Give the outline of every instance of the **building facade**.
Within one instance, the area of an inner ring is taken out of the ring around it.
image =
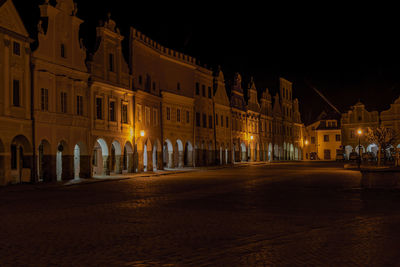
[[[324,112],[319,115],[316,121],[305,128],[305,137],[306,143],[304,147],[304,160],[336,160],[336,155],[338,150],[341,150],[342,146],[341,129],[340,124],[340,120],[335,116],[329,115]]]
[[[195,58],[165,47],[131,27],[129,39],[129,55],[123,55],[122,42],[124,38],[110,14],[94,30],[96,34],[95,48],[86,48],[78,35],[83,21],[77,17],[78,6],[71,0],[45,1],[39,6],[40,19],[37,23],[37,48],[31,53],[31,40],[11,0],[2,0],[0,4],[0,126],[0,184],[57,181],[177,168],[230,164],[235,162],[285,160],[300,159],[302,146],[301,123],[297,100],[292,100],[292,83],[281,77],[279,90],[274,101],[266,88],[259,99],[255,83],[252,78],[247,88],[249,99],[245,99],[240,73],[235,75],[230,95],[228,97],[224,74],[220,69],[215,71],[199,63]]]

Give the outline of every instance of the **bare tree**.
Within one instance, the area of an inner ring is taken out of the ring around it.
[[[370,128],[369,127],[366,135],[367,139],[370,143],[375,143],[378,147],[378,166],[382,165],[381,164],[381,154],[382,150],[385,151],[391,147],[394,143],[396,139],[397,136],[395,131],[391,128],[387,128],[383,126],[379,126],[379,127]]]

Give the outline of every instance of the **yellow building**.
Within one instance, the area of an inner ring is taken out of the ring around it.
[[[336,155],[338,150],[341,150],[342,146],[341,130],[337,116],[328,115],[324,112],[320,114],[320,115],[315,122],[307,126],[306,129],[305,143],[306,143],[304,150],[304,160],[336,160]]]
[[[31,168],[35,165],[34,148],[32,134],[31,101],[31,83],[30,60],[30,41],[29,36],[11,0],[0,1],[0,185],[11,183],[28,182],[34,178]]]

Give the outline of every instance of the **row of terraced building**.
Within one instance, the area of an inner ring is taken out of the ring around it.
[[[195,58],[163,46],[132,27],[130,31],[128,63],[123,55],[121,42],[124,38],[110,16],[96,28],[96,48],[88,52],[79,36],[80,25],[84,22],[77,16],[77,5],[71,0],[57,0],[55,6],[46,1],[39,6],[41,18],[38,22],[37,48],[32,52],[32,41],[16,9],[11,0],[0,0],[0,184],[27,182],[54,181],[176,168],[193,167],[248,161],[302,160],[303,136],[303,126],[300,117],[298,100],[292,98],[292,83],[281,77],[279,81],[279,91],[273,98],[266,88],[259,98],[253,78],[248,85],[246,102],[240,73],[235,75],[232,87],[228,96],[223,73],[220,69],[214,71],[200,64]]]

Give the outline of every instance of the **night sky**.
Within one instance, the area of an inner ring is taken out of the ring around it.
[[[380,6],[374,3],[357,6],[335,4],[305,5],[274,4],[266,3],[255,5],[249,2],[231,3],[225,6],[216,5],[215,2],[186,2],[186,4],[169,2],[159,3],[155,1],[140,4],[136,1],[118,0],[104,2],[77,0],[79,10],[77,15],[85,21],[80,32],[89,50],[94,48],[95,28],[99,20],[105,20],[109,10],[125,38],[124,44],[126,58],[129,33],[129,27],[133,26],[161,44],[198,58],[201,62],[214,67],[221,65],[228,83],[232,80],[234,72],[241,72],[245,88],[252,75],[260,92],[267,87],[274,96],[278,88],[278,77],[284,77],[294,83],[294,97],[299,98],[303,122],[307,124],[313,121],[322,110],[333,111],[306,83],[314,85],[343,112],[359,100],[365,103],[368,109],[381,111],[388,108],[400,94],[400,43],[398,39],[400,22],[394,6]],[[36,39],[35,30],[39,14],[38,4],[44,1],[13,0],[33,38]],[[200,3],[201,7],[193,6]]]

